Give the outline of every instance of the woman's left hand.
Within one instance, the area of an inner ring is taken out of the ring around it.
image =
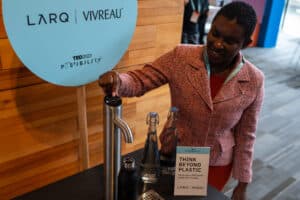
[[[232,195],[231,199],[234,200],[245,200],[247,199],[246,194],[247,187],[248,183],[240,182],[239,182],[237,186],[235,188]]]

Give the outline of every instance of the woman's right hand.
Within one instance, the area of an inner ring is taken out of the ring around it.
[[[118,96],[118,93],[117,93],[120,86],[121,82],[118,72],[114,71],[109,71],[99,76],[98,83],[101,88],[102,86],[102,88],[106,95]]]

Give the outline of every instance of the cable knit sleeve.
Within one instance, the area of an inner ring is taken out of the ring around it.
[[[121,82],[118,92],[119,95],[127,97],[140,96],[153,89],[163,85],[169,82],[169,80],[174,61],[176,58],[175,54],[176,48],[171,51],[167,53],[160,57],[151,64],[146,64],[142,69],[138,70],[131,71],[124,73],[120,74]]]

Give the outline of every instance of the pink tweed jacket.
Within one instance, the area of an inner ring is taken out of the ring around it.
[[[246,60],[244,65],[237,75],[224,85],[217,94],[214,99],[211,98],[210,91],[209,79],[202,56],[203,46],[189,45],[178,45],[176,48],[160,57],[151,64],[146,64],[142,70],[137,70],[121,74],[121,85],[118,91],[119,96],[141,96],[146,92],[167,83],[169,84],[171,96],[171,105],[179,108],[179,118],[177,123],[178,131],[179,144],[186,146],[207,146],[211,147],[210,158],[210,166],[221,166],[229,164],[233,161],[233,177],[238,180],[244,182],[251,182],[252,176],[252,164],[255,135],[259,112],[263,101],[264,87],[263,88],[264,77],[263,73],[252,64]],[[242,57],[240,53],[239,60]]]

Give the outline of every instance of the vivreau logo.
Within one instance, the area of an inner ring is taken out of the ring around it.
[[[73,69],[79,67],[84,67],[91,64],[100,63],[102,59],[102,57],[93,57],[93,55],[91,54],[84,54],[82,55],[78,55],[72,56],[72,60],[60,65],[60,69],[63,70]]]

